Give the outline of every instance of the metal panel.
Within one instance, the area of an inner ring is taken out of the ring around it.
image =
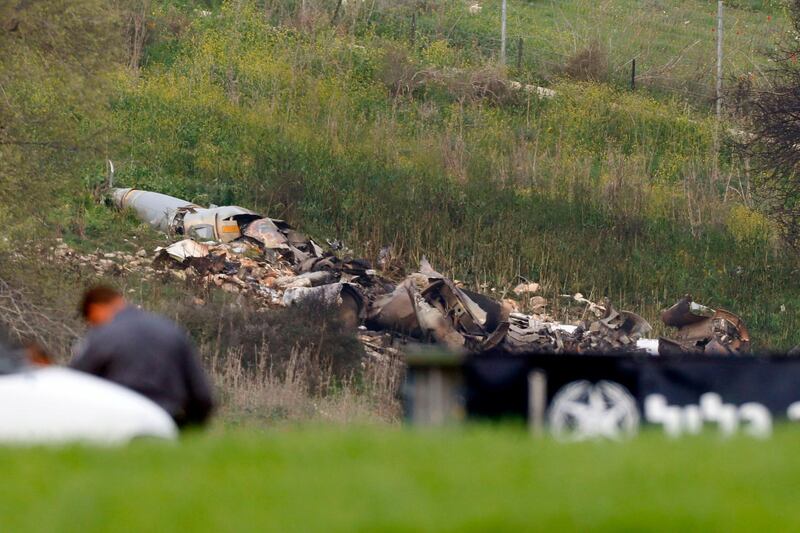
[[[128,189],[112,189],[111,194],[116,206],[122,209],[129,208],[134,210],[140,219],[162,232],[169,232],[173,220],[177,211],[182,208],[197,207],[190,202],[163,194],[127,188]]]

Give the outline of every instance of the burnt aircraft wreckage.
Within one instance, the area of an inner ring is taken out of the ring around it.
[[[436,271],[423,257],[419,270],[397,281],[374,269],[366,259],[353,259],[327,250],[282,220],[269,218],[239,206],[204,207],[163,194],[127,188],[111,188],[108,197],[118,209],[132,209],[141,220],[163,233],[183,237],[176,243],[156,250],[156,262],[174,271],[177,277],[251,296],[269,306],[290,306],[304,302],[319,302],[336,308],[344,321],[355,329],[368,354],[379,357],[396,351],[405,342],[434,342],[452,350],[469,352],[626,353],[736,354],[749,350],[749,335],[741,319],[732,313],[695,304],[689,295],[661,315],[665,324],[679,329],[673,339],[646,338],[652,329],[646,320],[634,313],[615,309],[607,299],[598,305],[575,295],[575,299],[586,303],[588,319],[576,324],[560,324],[541,311],[523,315],[505,300],[501,302],[465,288]]]

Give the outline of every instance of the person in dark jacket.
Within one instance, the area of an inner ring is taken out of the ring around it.
[[[186,333],[170,320],[128,305],[120,293],[109,287],[100,286],[89,289],[85,294],[81,306],[83,316],[91,328],[70,364],[72,368],[104,378],[133,390],[149,398],[166,410],[180,427],[201,424],[207,421],[213,408],[213,397],[211,387]]]
[[[24,359],[23,352],[12,339],[12,336],[7,332],[5,328],[0,327],[0,375],[11,373],[20,369],[24,363]]]

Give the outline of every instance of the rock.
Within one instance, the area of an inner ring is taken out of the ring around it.
[[[514,288],[513,291],[515,294],[520,295],[531,293],[535,293],[539,291],[540,285],[534,282],[528,283],[521,283]]]
[[[529,302],[530,307],[532,310],[532,312],[538,314],[544,312],[545,309],[548,303],[548,300],[540,296],[536,296],[531,298]]]
[[[238,293],[240,292],[240,288],[236,285],[232,283],[228,282],[226,282],[221,285],[221,289],[227,292],[232,293]]]

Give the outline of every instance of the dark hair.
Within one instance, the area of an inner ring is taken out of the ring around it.
[[[121,293],[112,287],[104,285],[99,285],[89,288],[84,294],[81,302],[80,311],[83,317],[87,317],[91,305],[96,304],[108,304],[122,297]]]

